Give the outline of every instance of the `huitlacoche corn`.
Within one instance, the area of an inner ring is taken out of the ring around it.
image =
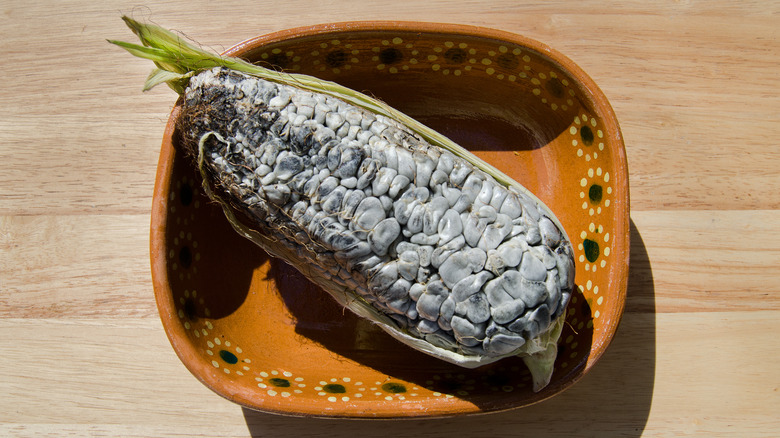
[[[206,52],[164,28],[122,17],[143,44],[111,41],[134,55],[154,61],[157,67],[147,79],[144,90],[165,82],[184,98],[177,122],[183,148],[196,163],[207,195],[219,203],[235,230],[299,270],[347,308],[368,319],[410,347],[469,369],[513,355],[521,356],[531,373],[535,392],[550,383],[567,305],[573,289],[574,265],[571,244],[553,213],[527,190],[447,138],[377,100],[356,91],[306,75],[278,72],[234,58]]]
[[[429,350],[450,352],[441,356],[475,357],[477,365],[521,351],[523,346],[547,330],[563,314],[572,293],[574,272],[572,250],[563,232],[535,200],[512,187],[507,188],[465,160],[425,141],[396,121],[349,104],[337,98],[275,83],[219,66],[192,76],[185,91],[180,126],[192,155],[198,159],[209,192],[224,203],[235,222],[242,222],[245,234],[255,233],[266,250],[286,260],[341,301],[370,307],[405,338],[416,339],[431,345]]]

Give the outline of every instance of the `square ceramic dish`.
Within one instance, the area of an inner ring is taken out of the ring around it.
[[[563,391],[590,370],[611,342],[624,308],[628,268],[629,240],[628,176],[624,147],[616,118],[604,95],[590,78],[569,59],[540,43],[509,33],[476,27],[406,22],[349,22],[288,30],[247,40],[225,53],[286,71],[310,74],[372,94],[453,139],[530,189],[555,212],[572,240],[575,251],[577,289],[571,301],[551,383],[538,394],[531,390],[530,376],[521,359],[511,358],[470,371],[414,351],[334,303],[329,296],[282,261],[273,259],[232,230],[219,207],[205,198],[198,173],[180,156],[175,122],[180,108],[174,108],[162,144],[152,212],[151,253],[155,295],[164,327],[178,357],[201,382],[223,397],[252,409],[290,415],[334,417],[399,417],[444,416],[504,410],[536,403]]]

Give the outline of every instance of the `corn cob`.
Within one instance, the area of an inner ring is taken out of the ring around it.
[[[396,338],[418,350],[465,367],[476,367],[508,356],[521,355],[532,372],[536,391],[548,384],[566,309],[572,291],[574,274],[572,250],[566,234],[550,210],[520,186],[448,140],[378,102],[328,83],[298,76],[291,78],[233,59],[206,54],[163,30],[126,19],[147,47],[115,42],[137,55],[153,59],[159,67],[150,77],[146,87],[167,82],[183,96],[179,124],[185,148],[199,167],[207,194],[220,203],[235,229],[270,253],[288,262],[354,312],[373,321]]]

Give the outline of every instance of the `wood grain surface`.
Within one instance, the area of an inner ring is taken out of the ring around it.
[[[523,3],[516,1],[239,1],[58,1],[0,1],[0,311],[0,436],[291,436],[482,436],[505,437],[776,436],[780,425],[780,110],[780,3],[773,1],[625,1],[619,5],[595,0]],[[418,20],[487,26],[539,39],[570,57],[594,78],[610,100],[621,124],[630,168],[632,236],[631,265],[626,313],[613,344],[591,373],[563,394],[531,407],[477,417],[398,421],[350,421],[289,418],[248,411],[215,395],[185,370],[167,341],[155,309],[149,263],[149,215],[160,140],[175,94],[163,86],[142,94],[139,90],[151,67],[107,44],[105,39],[131,39],[120,14],[153,21],[191,36],[219,51],[249,37],[296,26],[351,20]]]

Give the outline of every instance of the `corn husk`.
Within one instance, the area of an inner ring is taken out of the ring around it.
[[[466,160],[502,184],[527,195],[543,206],[542,202],[524,187],[488,163],[480,159],[441,134],[379,100],[336,83],[301,74],[281,72],[255,65],[238,58],[224,56],[201,49],[172,32],[155,25],[142,23],[125,16],[123,20],[138,37],[141,45],[113,40],[108,41],[126,50],[135,56],[153,61],[156,67],[149,75],[143,87],[144,91],[166,82],[180,96],[184,91],[190,78],[201,71],[215,67],[225,67],[264,79],[314,92],[332,96],[377,114],[394,119],[431,144],[442,148]],[[371,320],[395,338],[415,349],[463,367],[474,368],[498,360],[502,357],[466,356],[438,347],[408,334],[401,330],[393,320],[380,312],[350,291],[326,278],[314,278],[341,304],[360,316]],[[534,390],[538,391],[549,383],[557,350],[557,345],[564,323],[565,311],[548,329],[537,337],[525,343],[522,348],[512,353],[523,358],[533,376]],[[221,203],[227,218],[237,232],[257,244],[272,255],[290,261],[309,278],[317,277],[313,272],[306,272],[307,260],[296,261],[297,256],[239,221],[228,204],[220,199],[218,194],[204,180],[204,188],[209,197]],[[563,237],[568,241],[565,231],[552,212],[548,208],[550,218],[563,233]],[[203,173],[202,161],[200,167]]]

